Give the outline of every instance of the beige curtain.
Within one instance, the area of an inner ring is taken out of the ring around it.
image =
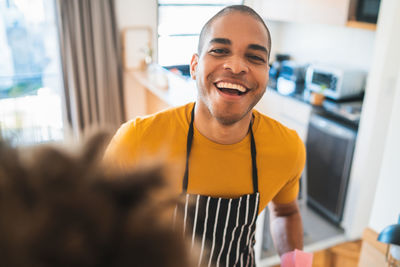
[[[67,121],[74,134],[78,138],[94,127],[106,128],[111,131],[117,128],[124,120],[122,77],[121,52],[114,8],[114,0],[57,0],[62,64],[64,76],[65,98],[65,104]]]

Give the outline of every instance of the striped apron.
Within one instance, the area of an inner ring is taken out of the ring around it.
[[[256,148],[251,125],[250,126],[252,169],[253,193],[236,198],[223,198],[189,194],[187,193],[188,181],[189,158],[192,145],[193,137],[194,107],[193,107],[187,139],[186,167],[183,182],[183,192],[186,197],[183,208],[184,220],[184,232],[188,233],[192,235],[192,247],[196,240],[200,243],[201,249],[198,261],[198,266],[255,266],[254,244],[255,242],[255,224],[258,214],[259,203],[258,180],[256,161]]]

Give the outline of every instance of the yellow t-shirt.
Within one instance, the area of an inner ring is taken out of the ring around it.
[[[185,165],[187,136],[193,102],[184,106],[170,109],[145,117],[139,117],[122,125],[113,138],[106,151],[105,160],[125,168],[137,165],[143,158],[147,159],[154,156],[164,157],[167,164],[173,164],[175,168],[176,184],[177,192],[181,191]],[[254,120],[253,129],[257,153],[258,180],[260,196],[260,213],[272,199],[278,203],[289,203],[296,199],[299,188],[299,181],[305,162],[305,149],[303,143],[294,130],[289,129],[278,122],[253,109]],[[226,145],[216,143],[203,136],[194,126],[194,136],[189,163],[189,170],[188,193],[208,195],[215,197],[238,197],[245,194],[253,193],[250,141],[250,133],[238,143]]]

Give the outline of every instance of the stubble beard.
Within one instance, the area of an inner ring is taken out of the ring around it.
[[[265,90],[259,94],[253,96],[253,101],[249,105],[246,111],[240,114],[228,114],[223,111],[218,111],[218,109],[213,107],[213,103],[210,96],[209,98],[210,93],[207,94],[207,84],[202,84],[201,79],[196,79],[196,84],[198,92],[198,98],[197,96],[198,101],[202,103],[206,108],[206,112],[209,114],[206,114],[209,119],[216,119],[219,124],[226,126],[231,126],[245,118],[252,110],[256,104],[260,101],[265,92]],[[209,87],[213,86],[212,80],[214,80],[211,74],[207,79],[207,83],[209,83]],[[233,108],[226,107],[228,108],[225,110],[233,110]],[[218,92],[215,93],[218,94]],[[217,90],[219,89],[214,89]],[[247,92],[250,93],[252,92]]]
[[[263,94],[262,94],[254,99],[254,100],[249,106],[246,111],[240,114],[230,114],[226,112],[222,111],[219,111],[213,107],[212,102],[203,94],[201,90],[199,90],[199,94],[198,101],[202,102],[202,103],[206,108],[208,114],[207,114],[210,119],[212,118],[216,119],[219,124],[226,126],[231,126],[245,118],[252,110],[257,103],[258,103],[261,98]],[[229,110],[229,107],[226,109]]]
[[[228,126],[234,125],[236,123],[240,121],[247,116],[252,109],[252,107],[250,107],[242,114],[236,114],[229,116],[230,115],[223,116],[222,114],[218,114],[214,113],[213,116],[221,125]],[[212,110],[209,111],[212,112]]]

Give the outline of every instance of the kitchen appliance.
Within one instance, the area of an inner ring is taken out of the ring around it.
[[[379,15],[380,0],[358,0],[357,5],[356,16],[356,20],[359,21],[367,22],[372,23],[377,23],[378,13]]]
[[[164,66],[164,68],[172,72],[180,75],[184,77],[189,79],[190,77],[190,65],[186,64],[187,65],[178,65],[168,66]]]
[[[306,165],[307,169],[307,205],[323,215],[336,225],[339,225],[342,219],[351,167],[357,132],[356,128],[345,124],[326,114],[315,111],[310,116],[306,146],[307,154],[307,161]]]
[[[305,68],[304,66],[293,61],[282,61],[281,69],[277,81],[277,91],[282,94],[285,95],[299,94],[303,93],[304,87]]]
[[[275,89],[277,88],[277,80],[279,76],[281,70],[282,64],[282,62],[290,59],[290,56],[286,54],[277,54],[276,57],[275,61],[271,64],[269,72],[269,78],[268,87]]]
[[[342,67],[317,64],[312,64],[307,68],[305,82],[305,87],[309,90],[323,93],[326,96],[332,99],[337,100],[354,97],[362,94],[365,84],[366,75],[364,71]]]

